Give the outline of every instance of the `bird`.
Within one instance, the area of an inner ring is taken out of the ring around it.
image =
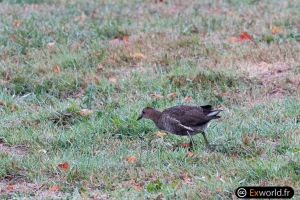
[[[163,111],[160,111],[154,108],[150,107],[145,107],[142,111],[137,120],[141,120],[143,118],[152,120],[159,129],[167,132],[181,136],[190,136],[190,146],[192,146],[194,142],[193,141],[192,136],[202,132],[206,146],[211,147],[207,139],[205,131],[209,124],[211,120],[220,118],[219,113],[223,110],[215,109],[210,105],[197,106],[181,105],[172,107],[168,108]]]

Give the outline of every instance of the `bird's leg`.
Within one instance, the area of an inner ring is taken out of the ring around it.
[[[187,132],[190,138],[190,141],[189,146],[191,150],[194,145],[194,141],[192,137],[188,131]]]
[[[204,138],[204,139],[206,146],[210,147],[209,146],[209,143],[206,137],[206,135],[204,131],[202,132],[201,132]]]

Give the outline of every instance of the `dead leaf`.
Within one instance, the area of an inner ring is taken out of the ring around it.
[[[94,112],[91,110],[87,109],[83,109],[80,111],[80,115],[83,116],[89,116]]]
[[[110,40],[109,43],[110,46],[115,46],[121,44],[121,41],[117,38]]]
[[[14,184],[10,184],[5,188],[9,191],[13,191],[16,187]]]
[[[134,156],[128,156],[126,160],[130,163],[132,163],[136,162],[136,159],[138,159]]]
[[[4,101],[0,100],[0,106],[4,106]]]
[[[185,102],[189,102],[192,101],[193,98],[190,96],[186,96],[184,99]]]
[[[132,187],[137,191],[139,191],[143,189],[144,183],[137,183],[136,181],[132,180],[131,183]]]
[[[82,12],[80,16],[75,17],[74,20],[76,22],[81,22],[85,21],[86,17],[86,15]]]
[[[54,48],[55,44],[55,42],[49,42],[47,45],[48,49],[50,49]]]
[[[117,78],[113,76],[110,76],[112,77],[108,77],[110,78],[108,79],[111,83],[116,84],[117,82]]]
[[[187,159],[189,157],[193,157],[194,155],[194,153],[190,151],[189,150],[186,154]]]
[[[252,37],[246,32],[242,32],[239,36],[239,41],[242,42],[240,41],[252,40]]]
[[[228,37],[226,40],[229,42],[238,42],[239,38],[237,37]]]
[[[151,98],[154,100],[162,99],[164,97],[160,94],[154,93],[150,93]]]
[[[58,185],[54,185],[50,187],[49,190],[50,191],[56,191],[60,190],[60,187]]]
[[[52,71],[55,73],[60,73],[61,70],[59,65],[55,65],[54,67],[53,65]]]
[[[248,41],[246,40],[252,41],[253,39],[247,32],[243,32],[238,36],[240,37],[228,37],[226,40],[229,42],[239,42]]]
[[[146,59],[146,56],[144,54],[140,53],[134,53],[130,55],[133,59],[137,60],[141,60]]]
[[[182,143],[181,146],[183,148],[189,148],[190,147],[190,143]]]
[[[283,29],[277,26],[273,26],[272,24],[271,29],[272,34],[276,34],[277,33],[282,34],[283,33]]]
[[[104,66],[103,65],[99,63],[97,67],[97,71],[98,73],[103,71],[104,70]]]
[[[155,131],[155,135],[158,137],[162,138],[166,136],[167,134],[166,133],[161,131],[157,131],[156,133]]]
[[[14,28],[15,27],[16,28],[21,26],[21,21],[19,20],[13,20],[12,24]]]
[[[58,166],[60,169],[67,170],[69,169],[69,163],[67,162],[62,163],[58,164]]]
[[[231,157],[236,158],[238,157],[238,154],[237,153],[233,153],[232,152]]]
[[[170,93],[166,96],[169,98],[175,99],[177,97],[176,93],[172,92],[173,93]]]
[[[121,40],[125,42],[128,42],[129,40],[129,36],[127,35],[125,35],[121,37]]]
[[[10,40],[15,41],[16,41],[17,38],[15,34],[11,34],[9,37]]]
[[[192,184],[192,181],[187,172],[185,173],[184,173],[182,177],[183,181],[187,184]]]

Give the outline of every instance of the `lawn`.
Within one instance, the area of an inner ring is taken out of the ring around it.
[[[235,189],[240,186],[292,186],[295,191],[294,200],[300,197],[300,0],[283,1],[229,0],[220,1],[192,0],[181,1],[161,0],[15,0],[0,0],[0,199],[220,199],[235,199]],[[219,147],[212,151],[206,147],[201,134],[194,137],[195,145],[192,151],[179,145],[190,139],[160,132],[150,120],[136,120],[142,109],[148,105],[160,110],[180,104],[195,105],[211,105],[224,110],[221,114],[222,118],[213,121],[207,130],[208,140]]]

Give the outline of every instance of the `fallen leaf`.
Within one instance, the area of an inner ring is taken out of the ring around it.
[[[83,109],[80,111],[80,115],[83,116],[89,116],[94,112],[91,110],[87,109]]]
[[[242,32],[239,36],[240,37],[228,37],[226,40],[229,42],[240,42],[247,41],[247,40],[251,41],[253,40],[251,36],[246,32]]]
[[[0,106],[4,106],[4,101],[0,100]]]
[[[238,42],[239,40],[239,38],[237,37],[228,37],[226,40],[229,42]]]
[[[69,163],[67,162],[62,163],[58,164],[58,166],[60,169],[67,170],[69,169]]]
[[[155,135],[158,137],[162,138],[167,135],[166,133],[161,131],[157,131],[156,133],[155,131]]]
[[[10,184],[5,188],[9,191],[10,191],[14,190],[16,186],[14,184]]]
[[[21,26],[21,21],[19,20],[13,20],[12,24],[14,28],[15,27],[16,28]]]
[[[239,41],[242,42],[240,41],[252,40],[252,37],[246,32],[242,32],[239,36]]]
[[[283,29],[277,26],[273,26],[272,24],[271,29],[272,34],[276,34],[277,33],[282,34],[283,33]]]
[[[142,183],[137,183],[136,181],[132,180],[131,183],[132,187],[137,191],[139,191],[143,189],[144,184]]]
[[[154,93],[150,93],[150,95],[153,100],[161,99],[164,97],[160,94]]]
[[[132,163],[136,162],[136,157],[134,156],[128,156],[126,160],[130,163]]]
[[[13,34],[9,36],[9,39],[13,41],[16,41],[17,38],[15,34]]]
[[[121,44],[121,42],[118,38],[114,38],[116,39],[113,39],[109,41],[109,45],[114,46]]]
[[[117,82],[117,78],[113,76],[110,76],[112,77],[108,77],[110,78],[108,79],[111,83],[116,84]]]
[[[80,16],[75,17],[75,19],[73,19],[77,22],[80,21],[81,22],[85,21],[86,17],[86,15],[82,12]]]
[[[146,58],[146,56],[144,54],[140,53],[134,53],[130,55],[133,59],[140,60],[142,60]]]
[[[50,187],[49,190],[50,191],[57,191],[61,188],[57,185],[54,185]]]
[[[55,42],[49,42],[47,45],[48,49],[52,49],[55,45]]]
[[[231,157],[236,158],[238,157],[238,154],[237,153],[233,153],[232,152]]]
[[[172,92],[173,93],[169,93],[167,96],[168,98],[172,98],[173,99],[177,97],[176,93]]]
[[[193,98],[190,96],[186,96],[184,99],[185,102],[189,102],[192,101]]]
[[[188,174],[189,173],[184,173],[182,177],[183,181],[188,184],[192,184],[192,181]]]
[[[52,71],[55,73],[60,73],[61,70],[59,65],[55,65],[54,67],[53,65]]]
[[[127,35],[125,35],[121,37],[121,40],[125,42],[128,42],[129,40],[129,36]]]
[[[97,67],[97,72],[102,72],[104,68],[104,66],[103,65],[99,63]]]
[[[190,146],[190,144],[188,143],[182,143],[181,146],[183,148],[189,148]]]
[[[194,153],[190,151],[189,151],[186,153],[186,157],[193,157],[194,155]]]

